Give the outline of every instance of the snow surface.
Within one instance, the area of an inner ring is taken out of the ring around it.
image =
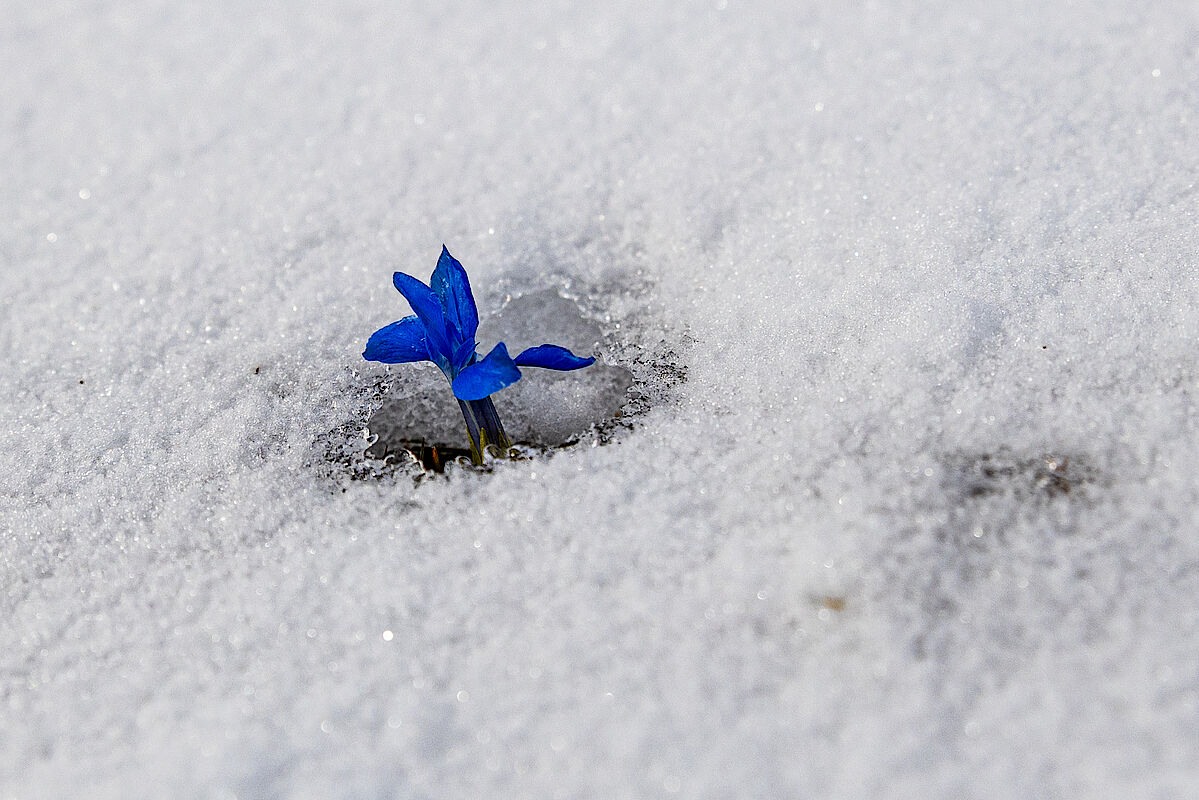
[[[1199,265],[1199,7],[1190,2],[745,2],[188,4],[161,2],[7,3],[0,17],[0,386],[0,798],[1194,797],[1199,793],[1199,426],[1196,413]],[[604,361],[631,371],[646,401],[607,445],[594,438],[548,457],[416,481],[404,474],[361,481],[329,452],[358,449],[385,382],[409,374],[359,360],[366,336],[408,311],[389,283],[394,268],[427,276],[444,241],[469,269],[485,315],[495,315],[510,290],[561,290],[602,324]]]

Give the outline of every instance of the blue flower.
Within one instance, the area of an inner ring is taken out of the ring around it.
[[[466,271],[444,246],[428,286],[406,273],[396,272],[393,277],[394,286],[407,300],[415,313],[375,332],[370,338],[363,353],[364,359],[388,364],[430,361],[437,365],[449,381],[463,411],[472,440],[472,456],[478,449],[480,464],[483,451],[489,443],[505,448],[510,445],[488,397],[522,378],[519,367],[538,367],[559,370],[572,370],[590,366],[596,359],[576,356],[567,349],[556,345],[546,344],[526,349],[513,359],[501,341],[482,360],[478,359],[475,338],[480,320]]]

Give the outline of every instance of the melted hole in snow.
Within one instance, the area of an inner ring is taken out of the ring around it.
[[[492,396],[507,434],[515,444],[545,449],[569,446],[594,426],[603,427],[620,417],[634,379],[630,370],[598,361],[585,369],[566,372],[523,367],[521,381]],[[469,442],[459,407],[440,371],[430,365],[403,365],[392,368],[403,373],[403,381],[368,422],[368,436],[374,440],[364,455],[378,460],[416,458],[425,468],[440,472],[448,461],[469,456]],[[546,343],[560,344],[581,355],[594,355],[605,338],[599,324],[585,317],[575,303],[559,295],[553,288],[526,294],[509,301],[501,311],[482,322],[479,333],[479,354],[486,354],[496,342],[503,341],[514,356],[525,348]]]

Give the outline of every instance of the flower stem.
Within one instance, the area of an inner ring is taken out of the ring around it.
[[[459,404],[466,422],[471,441],[471,455],[473,465],[483,465],[483,457],[489,446],[494,446],[506,455],[511,445],[511,441],[504,430],[493,402],[489,396],[479,400],[467,401],[459,400]]]
[[[472,401],[468,403],[474,413],[480,429],[481,443],[484,449],[489,445],[493,445],[497,447],[506,455],[512,444],[503,427],[490,396],[480,400]]]
[[[480,465],[483,463],[483,446],[480,440],[480,432],[478,424],[473,413],[467,402],[459,399],[458,402],[468,429],[468,434],[470,439],[471,459],[473,464]]]

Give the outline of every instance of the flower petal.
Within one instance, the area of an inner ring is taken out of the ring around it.
[[[460,263],[451,256],[445,245],[430,281],[431,290],[439,296],[447,320],[461,339],[473,341],[477,332],[479,321],[477,308],[466,272]]]
[[[521,373],[510,357],[502,341],[482,360],[462,370],[452,383],[453,393],[459,399],[468,401],[479,400],[512,384],[520,379]]]
[[[476,353],[476,343],[472,338],[461,343],[455,350],[451,359],[451,372],[455,375],[475,361]]]
[[[363,353],[363,359],[391,364],[430,360],[424,325],[416,316],[410,316],[391,324],[375,332],[370,338]]]
[[[446,322],[441,303],[437,295],[428,287],[417,279],[404,273],[396,272],[393,276],[393,282],[396,288],[408,301],[419,320],[424,324],[430,359],[440,364],[444,362],[448,365],[453,354],[447,335]]]
[[[595,357],[580,357],[575,355],[569,350],[560,346],[549,344],[545,344],[527,349],[520,353],[514,361],[515,365],[538,367],[564,371],[578,369],[589,366],[595,362]]]

